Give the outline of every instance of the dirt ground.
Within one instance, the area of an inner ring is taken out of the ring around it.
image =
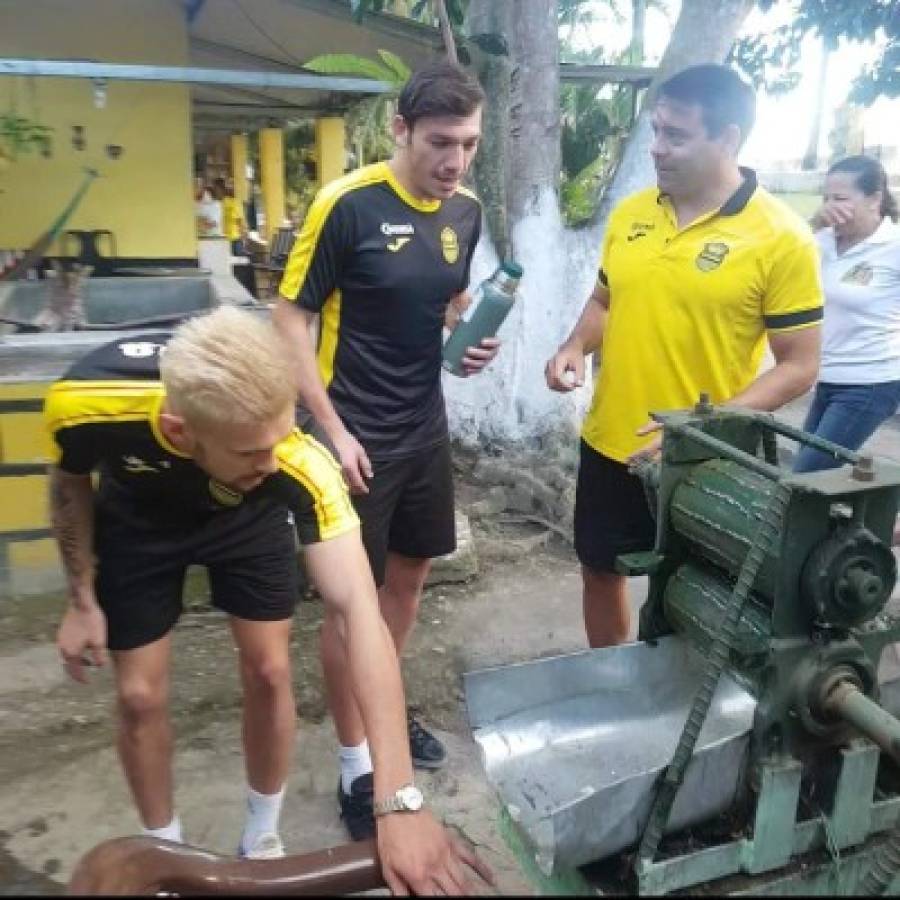
[[[54,596],[0,604],[0,895],[60,893],[77,859],[102,839],[137,832],[138,825],[112,746],[110,672],[97,670],[87,688],[65,680],[52,643],[62,599]],[[499,807],[487,783],[465,717],[460,674],[479,667],[581,649],[580,582],[572,550],[559,538],[522,556],[522,542],[530,542],[541,530],[527,525],[492,526],[490,531],[474,526],[482,576],[470,583],[428,588],[417,628],[403,663],[409,704],[420,708],[448,746],[449,762],[441,772],[416,775],[425,793],[444,820],[462,829],[498,873],[502,893],[531,892],[496,829]],[[242,822],[244,797],[235,652],[224,617],[195,597],[174,635],[173,714],[177,743],[177,804],[189,842],[217,852],[233,854]],[[290,853],[343,843],[346,838],[337,815],[335,793],[337,770],[333,729],[325,711],[316,644],[321,604],[314,600],[299,604],[293,641],[297,706],[300,718],[295,765],[282,818],[282,834]]]
[[[534,893],[498,830],[499,805],[485,777],[466,719],[460,675],[473,669],[583,649],[579,575],[571,545],[555,535],[542,544],[538,525],[472,522],[481,574],[474,582],[428,588],[414,637],[403,661],[408,700],[424,714],[448,747],[449,763],[436,774],[419,773],[417,780],[437,813],[466,834],[498,874],[500,894]],[[0,602],[0,895],[61,893],[77,858],[104,839],[137,832],[138,824],[113,748],[110,672],[98,670],[87,688],[65,680],[52,642],[63,598],[54,596]],[[199,588],[174,635],[173,713],[177,739],[177,804],[188,842],[221,853],[234,853],[243,818],[244,790],[239,724],[239,695],[234,650],[223,615],[205,608]],[[300,718],[295,763],[282,820],[282,835],[290,853],[340,844],[347,840],[336,810],[336,743],[324,705],[316,642],[321,607],[317,600],[299,604],[293,641],[297,705]],[[900,434],[895,423],[876,441],[875,452],[900,457]],[[459,493],[462,508],[478,495],[476,489],[463,484]],[[636,607],[646,591],[645,581],[638,579],[632,593]],[[799,421],[804,403],[794,404],[788,418]]]

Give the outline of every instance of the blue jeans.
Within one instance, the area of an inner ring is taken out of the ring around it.
[[[882,423],[896,412],[900,406],[900,380],[864,385],[844,385],[821,382],[817,384],[814,397],[803,427],[807,431],[855,452],[871,436]],[[806,472],[839,467],[842,462],[825,453],[804,445],[794,461],[794,472]]]

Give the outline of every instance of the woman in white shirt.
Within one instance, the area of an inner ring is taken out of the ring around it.
[[[900,230],[896,200],[889,191],[885,170],[877,160],[860,154],[836,162],[826,174],[823,203],[811,222],[820,248],[822,281],[825,298],[822,353],[818,385],[804,427],[808,431],[855,451],[900,407]],[[796,473],[838,467],[841,462],[820,451],[803,446],[793,466]]]

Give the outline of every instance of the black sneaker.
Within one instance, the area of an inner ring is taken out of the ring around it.
[[[374,781],[372,772],[358,777],[352,781],[350,793],[346,795],[342,788],[342,783],[339,777],[337,791],[340,808],[340,815],[353,841],[359,841],[375,837],[375,825],[373,807]]]
[[[442,743],[419,723],[410,710],[407,710],[407,723],[409,735],[409,744],[412,763],[415,768],[432,770],[440,768],[444,764],[446,757],[446,752]]]

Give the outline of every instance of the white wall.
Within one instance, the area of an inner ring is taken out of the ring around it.
[[[539,213],[516,223],[512,238],[514,247],[527,249],[520,261],[525,271],[516,305],[500,329],[501,352],[490,368],[480,375],[464,379],[443,373],[451,435],[466,442],[490,440],[526,442],[554,430],[576,434],[590,398],[590,384],[566,396],[548,391],[543,374],[546,361],[568,335],[592,289],[596,276],[595,260],[599,258],[599,237],[589,231],[567,232],[560,217],[554,192],[548,190],[538,203]],[[473,258],[471,284],[476,285],[495,270],[498,257],[488,237],[484,236]]]

